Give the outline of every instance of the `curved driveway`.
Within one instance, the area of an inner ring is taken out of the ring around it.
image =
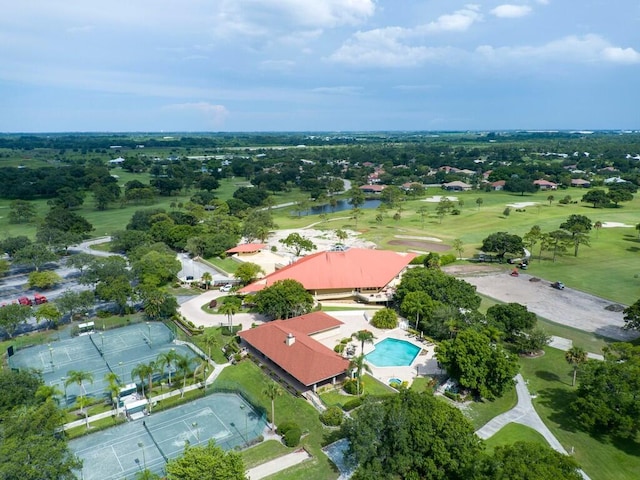
[[[226,315],[220,314],[211,314],[203,311],[201,307],[207,304],[212,300],[229,295],[217,290],[210,290],[186,301],[180,305],[178,312],[197,326],[214,327],[222,325],[227,325],[228,319]],[[244,330],[250,328],[252,323],[261,323],[267,318],[259,314],[247,313],[239,313],[234,315],[232,320],[234,325],[242,324]]]

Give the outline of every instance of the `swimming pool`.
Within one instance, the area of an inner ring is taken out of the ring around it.
[[[366,355],[366,360],[378,367],[401,366],[410,366],[419,353],[421,348],[409,342],[402,340],[390,338],[386,338],[375,345],[374,351]]]

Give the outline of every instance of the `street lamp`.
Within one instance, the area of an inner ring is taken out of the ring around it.
[[[148,337],[150,344],[151,342],[151,329],[150,322],[147,321],[146,323],[148,328]]]
[[[100,337],[101,341],[101,351],[104,352],[104,341],[103,332],[99,332]]]
[[[198,423],[197,422],[193,422],[192,425],[193,430],[194,428],[195,433],[198,443],[200,443],[200,435],[198,427]]]
[[[146,463],[146,458],[144,446],[144,443],[140,441],[139,443],[138,441],[138,448],[139,446],[142,450],[143,460],[144,470],[148,469],[147,468]]]
[[[52,370],[54,369],[53,352],[53,347],[52,349],[51,344],[48,344],[50,356],[50,361],[52,369]]]
[[[124,374],[123,363],[121,360],[118,364],[120,368],[120,371],[123,384],[125,384]]]
[[[247,420],[248,414],[245,414],[245,411],[246,405],[242,404],[241,403],[240,407],[244,415],[245,422],[245,426],[244,437],[245,443],[248,443],[248,436],[247,429],[248,431],[247,424]]]
[[[64,389],[64,393],[65,407],[67,407],[68,406],[67,401],[67,387],[66,382],[67,378],[63,376],[60,380],[61,380]]]

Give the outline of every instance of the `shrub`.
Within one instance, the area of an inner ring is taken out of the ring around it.
[[[344,382],[343,387],[343,388],[347,394],[356,395],[358,394],[358,380],[354,379],[348,379]],[[362,392],[362,382],[360,382],[360,392]]]
[[[299,428],[297,424],[298,423],[296,423],[292,421],[286,421],[277,426],[277,432],[279,435],[283,436],[287,433],[286,432],[293,428]]]
[[[423,265],[426,257],[426,254],[422,254],[424,255],[415,256],[413,260],[411,260],[410,265]]]
[[[288,447],[295,447],[299,445],[301,435],[301,431],[300,427],[296,426],[286,432],[283,438],[284,444]]]
[[[344,404],[342,408],[343,408],[343,410],[348,412],[362,405],[362,400],[359,396],[355,398],[351,399]]]
[[[331,426],[337,426],[341,425],[344,417],[343,413],[341,408],[337,406],[332,406],[323,412],[319,416],[320,420],[324,425]]]
[[[345,348],[345,345],[341,343],[334,347],[334,351],[339,354],[342,354]]]
[[[397,327],[398,323],[398,319],[397,314],[394,310],[387,308],[383,308],[375,313],[370,323],[375,327],[383,329],[392,329]]]
[[[440,258],[440,262],[441,266],[447,265],[455,262],[457,257],[453,254],[445,254],[447,255],[442,255]]]

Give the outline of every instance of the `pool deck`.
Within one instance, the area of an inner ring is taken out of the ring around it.
[[[371,375],[388,386],[390,378],[397,378],[410,383],[418,376],[427,376],[441,373],[434,356],[434,345],[425,342],[399,327],[391,330],[384,330],[373,327],[368,321],[374,313],[370,310],[352,310],[350,311],[333,311],[328,313],[344,323],[337,332],[332,335],[315,339],[332,350],[344,338],[349,337],[354,333],[361,330],[370,330],[375,336],[374,344],[364,344],[364,352],[360,352],[360,342],[354,339],[349,343],[355,347],[355,355],[367,354],[374,350],[375,344],[386,338],[392,338],[407,341],[423,349],[410,366],[401,366],[379,367],[367,362],[371,370]]]

